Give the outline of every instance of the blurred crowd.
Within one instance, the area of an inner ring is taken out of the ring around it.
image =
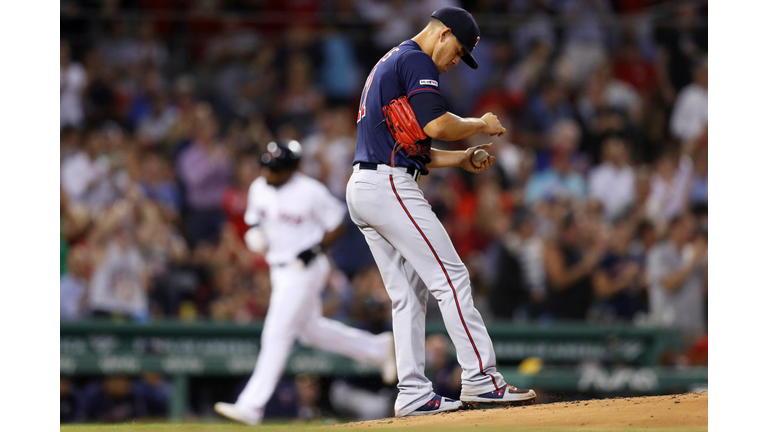
[[[458,67],[441,76],[440,86],[450,111],[466,117],[493,111],[509,131],[504,137],[479,136],[462,142],[433,144],[439,148],[458,149],[492,140],[497,162],[488,172],[475,176],[457,169],[432,170],[419,184],[471,272],[476,305],[486,320],[628,322],[677,326],[693,338],[706,332],[707,257],[707,5],[697,1],[604,0],[420,1],[342,0],[175,0],[61,1],[60,99],[61,103],[61,319],[100,317],[143,322],[156,319],[262,321],[269,303],[269,273],[264,258],[249,251],[243,241],[247,187],[259,174],[258,158],[271,139],[298,139],[305,149],[301,170],[324,183],[342,201],[355,147],[355,115],[364,78],[381,54],[420,31],[433,10],[451,4],[470,9],[480,24],[481,40],[473,54],[481,68]],[[325,295],[326,314],[376,332],[388,329],[391,315],[386,292],[363,238],[348,220],[349,230],[332,251],[335,264]]]

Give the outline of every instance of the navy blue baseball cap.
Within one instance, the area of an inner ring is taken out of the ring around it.
[[[473,69],[478,69],[478,64],[472,56],[471,52],[476,46],[480,38],[479,28],[475,20],[471,14],[462,8],[454,7],[445,7],[434,11],[431,17],[439,20],[447,27],[451,29],[452,33],[457,39],[463,48],[465,54],[461,59]]]

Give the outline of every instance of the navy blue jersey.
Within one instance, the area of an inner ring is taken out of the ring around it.
[[[384,121],[382,108],[394,99],[404,95],[408,96],[409,102],[414,97],[428,93],[439,96],[439,99],[429,98],[432,109],[426,110],[413,108],[422,127],[447,111],[439,89],[439,72],[431,57],[422,51],[417,43],[412,40],[407,40],[391,50],[379,60],[368,76],[361,97],[357,120],[358,130],[354,163],[367,162],[390,165],[391,156],[395,143]],[[426,170],[423,156],[410,158],[401,150],[395,155],[394,166],[414,167],[422,171]]]

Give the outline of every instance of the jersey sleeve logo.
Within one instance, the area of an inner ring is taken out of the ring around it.
[[[435,80],[423,79],[419,81],[420,85],[429,85],[433,86],[438,87],[438,82]]]

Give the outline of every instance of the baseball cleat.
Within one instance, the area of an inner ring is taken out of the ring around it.
[[[231,420],[252,426],[259,425],[261,422],[262,416],[252,412],[248,412],[238,407],[234,404],[219,402],[214,405],[214,410],[219,414]]]
[[[510,385],[500,388],[500,389],[479,395],[466,395],[462,394],[460,397],[461,402],[465,403],[471,406],[508,405],[535,403],[536,394],[533,390],[517,388]]]
[[[382,381],[387,385],[391,385],[396,383],[398,379],[397,374],[397,367],[394,340],[392,332],[385,333],[390,345],[386,360],[384,362],[381,366],[381,371]]]
[[[462,402],[447,398],[436,394],[431,400],[405,416],[413,416],[434,414],[442,412],[447,412],[461,409],[463,406]]]

